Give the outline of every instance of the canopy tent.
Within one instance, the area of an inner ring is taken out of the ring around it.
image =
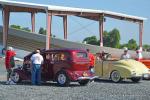
[[[67,16],[69,16],[70,15],[84,18],[97,21],[99,22],[99,26],[100,42],[100,46],[103,46],[103,29],[104,17],[108,17],[120,20],[123,20],[133,22],[139,24],[139,44],[141,49],[142,47],[142,41],[143,27],[143,23],[146,18],[135,16],[119,13],[103,10],[84,9],[82,8],[65,7],[61,6],[47,5],[31,3],[23,2],[12,1],[0,0],[0,8],[2,9],[3,19],[3,43],[4,47],[7,47],[7,38],[8,34],[9,20],[10,12],[27,12],[31,13],[32,28],[32,32],[36,31],[35,30],[35,14],[39,12],[41,12],[46,13],[47,27],[47,32],[46,45],[46,49],[50,49],[51,29],[52,16],[59,16],[63,18],[64,32],[64,39],[67,39]]]

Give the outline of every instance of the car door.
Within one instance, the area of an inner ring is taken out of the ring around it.
[[[43,54],[44,62],[43,61],[42,72],[42,79],[46,81],[53,79],[53,66],[52,57],[52,53],[51,52],[47,52]]]
[[[102,60],[96,59],[95,62],[95,68],[94,66],[95,70],[95,75],[98,76],[102,77],[103,75],[103,68],[102,70],[103,66],[102,68],[103,63],[102,65],[103,61]]]
[[[109,78],[110,76],[111,71],[112,67],[111,64],[112,66],[112,61],[107,60],[103,61],[102,65],[103,63],[102,70],[102,74],[103,78]]]

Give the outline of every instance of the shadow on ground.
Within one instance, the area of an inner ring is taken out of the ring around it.
[[[47,82],[43,83],[40,85],[31,85],[31,82],[25,82],[27,81],[23,82],[15,84],[15,85],[19,85],[32,86],[45,86],[58,87],[62,87],[60,86],[55,82]],[[82,85],[77,84],[79,83],[73,82],[67,87],[80,87]],[[0,81],[0,85],[7,85],[6,82],[7,81]]]
[[[119,84],[137,84],[142,82],[140,82],[136,83],[131,81],[132,80],[124,80],[118,83],[114,83],[113,81],[104,79],[95,79],[94,81],[98,83],[106,83]]]

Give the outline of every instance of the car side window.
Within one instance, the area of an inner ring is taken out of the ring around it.
[[[68,53],[63,52],[59,52],[54,54],[53,55],[54,62],[63,61],[67,61],[69,57],[70,57]]]
[[[44,59],[49,62],[52,63],[53,63],[54,59],[53,61],[53,54],[51,53],[46,53]]]

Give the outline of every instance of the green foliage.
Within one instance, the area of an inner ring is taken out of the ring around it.
[[[87,44],[98,45],[98,42],[96,36],[90,36],[92,37],[88,37],[83,40],[83,43],[86,41]]]
[[[28,28],[30,27],[24,27],[22,28],[21,29],[28,32],[30,32],[32,31]]]
[[[17,25],[10,25],[11,28],[17,29],[21,30],[21,26]]]
[[[113,29],[113,30],[109,32],[110,43],[111,45],[110,46],[115,48],[119,48],[120,44],[120,35],[119,30],[115,29]]]
[[[46,31],[47,33],[46,29],[45,29],[41,27],[40,28],[38,33],[41,34],[46,35]],[[55,38],[57,36],[52,34],[51,33],[51,37]]]
[[[17,25],[10,25],[10,27],[16,29],[25,31],[30,32],[32,31],[28,28],[30,27],[24,27],[22,28],[21,26]]]
[[[109,32],[105,31],[103,33],[103,40],[104,46],[110,47],[119,48],[120,44],[120,34],[118,30],[117,29],[113,29],[113,30]],[[83,40],[84,43],[86,41],[87,44],[98,45],[100,44],[100,40],[97,40],[96,36],[90,36],[92,37],[88,37]]]
[[[120,46],[120,34],[119,30],[115,29],[113,29],[113,30],[109,32],[105,31],[103,33],[103,38],[104,46],[108,47],[119,48]]]
[[[135,40],[134,39],[130,39],[127,44],[123,44],[119,46],[121,47],[119,48],[128,47],[129,50],[135,50],[139,47],[138,46]]]
[[[108,47],[112,46],[110,44],[110,36],[108,32],[106,31],[104,31],[103,34],[103,45]]]
[[[41,34],[46,35],[46,30],[43,28],[41,26],[38,33]]]
[[[143,47],[144,50],[150,52],[150,45],[144,44]]]
[[[125,47],[128,47],[128,43],[124,44],[120,44],[120,47],[119,48],[121,49]]]
[[[136,50],[138,46],[137,45],[136,41],[134,39],[130,39],[128,42],[128,49],[132,50]]]

